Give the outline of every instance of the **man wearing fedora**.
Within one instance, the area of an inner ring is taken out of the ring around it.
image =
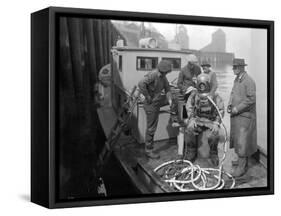
[[[249,157],[255,153],[257,149],[257,140],[256,117],[256,88],[254,80],[246,73],[245,68],[246,64],[244,59],[235,58],[233,61],[233,71],[236,76],[230,97],[229,103],[227,108],[227,112],[230,113],[231,118],[230,125],[231,123],[230,136],[230,148],[234,148],[235,152],[238,156],[238,160],[232,163],[234,169],[232,173],[234,177],[238,177],[243,175],[246,173],[248,166],[248,161]]]
[[[145,97],[144,105],[144,109],[146,114],[146,119],[147,125],[145,137],[145,152],[148,158],[156,159],[160,157],[153,150],[154,146],[153,145],[154,135],[157,128],[158,121],[160,108],[163,104],[163,98],[161,94],[164,89],[168,100],[171,107],[172,101],[169,83],[165,75],[172,71],[172,66],[170,62],[165,60],[159,62],[156,70],[147,74],[138,84],[140,91]]]
[[[218,85],[216,74],[216,73],[211,70],[211,64],[207,61],[206,60],[201,63],[202,70],[203,68],[203,73],[207,74],[208,75],[209,75],[211,89],[209,94],[212,96],[214,96],[217,89]]]

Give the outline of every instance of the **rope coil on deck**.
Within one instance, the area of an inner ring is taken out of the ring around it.
[[[159,173],[160,170],[162,170],[162,179],[177,191],[183,192],[199,190],[203,191],[206,190],[218,190],[223,189],[226,185],[223,176],[228,177],[232,182],[229,188],[233,188],[235,185],[235,180],[232,175],[227,172],[223,170],[223,166],[226,155],[228,138],[227,130],[222,120],[222,116],[218,108],[213,100],[208,96],[207,97],[216,109],[221,120],[221,125],[223,126],[224,132],[225,137],[223,145],[223,155],[220,161],[218,168],[202,168],[198,165],[194,165],[191,161],[187,160],[172,160],[164,163],[155,168],[154,172]]]

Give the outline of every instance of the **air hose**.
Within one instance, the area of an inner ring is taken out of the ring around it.
[[[207,96],[208,99],[212,104],[215,108],[219,116],[221,121],[220,125],[222,125],[224,132],[223,155],[219,162],[219,168],[203,168],[198,165],[193,164],[191,161],[187,160],[177,159],[179,160],[171,160],[163,163],[155,168],[154,171],[159,174],[160,170],[162,172],[161,179],[168,184],[177,191],[183,192],[201,190],[199,191],[210,190],[219,190],[225,188],[226,183],[223,177],[224,175],[232,182],[229,187],[230,189],[235,187],[235,180],[232,175],[227,172],[223,170],[223,166],[226,156],[228,139],[228,135],[227,130],[222,120],[223,118],[217,106],[211,97]],[[213,183],[210,186],[210,179],[214,179]]]

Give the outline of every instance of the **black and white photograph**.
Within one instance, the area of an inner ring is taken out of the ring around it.
[[[204,191],[231,191],[264,188],[268,187],[268,77],[268,29],[258,28],[222,26],[128,20],[102,19],[61,15],[58,20],[57,39],[56,88],[57,93],[56,116],[56,190],[57,200],[70,201],[82,199],[106,199],[128,197],[137,197],[154,194],[186,194]]]
[[[58,0],[31,0],[27,1],[11,0],[1,3],[1,80],[0,132],[1,142],[0,215],[58,216],[120,216],[186,216],[239,215],[269,216],[280,209],[281,189],[280,184],[281,144],[281,102],[279,94],[281,90],[281,65],[279,61],[281,54],[281,15],[278,1],[212,0],[134,1],[126,0],[80,1]]]

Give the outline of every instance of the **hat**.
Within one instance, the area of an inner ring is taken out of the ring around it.
[[[206,66],[211,67],[210,63],[209,62],[205,60],[205,62],[204,60],[201,64],[202,67]]]
[[[238,58],[234,58],[233,61],[233,66],[247,66],[247,64],[245,64],[245,60],[243,59]]]
[[[171,65],[170,61],[165,60],[161,60],[157,66],[157,67],[159,71],[159,72],[164,73],[166,73],[171,72],[172,68],[172,63]]]

